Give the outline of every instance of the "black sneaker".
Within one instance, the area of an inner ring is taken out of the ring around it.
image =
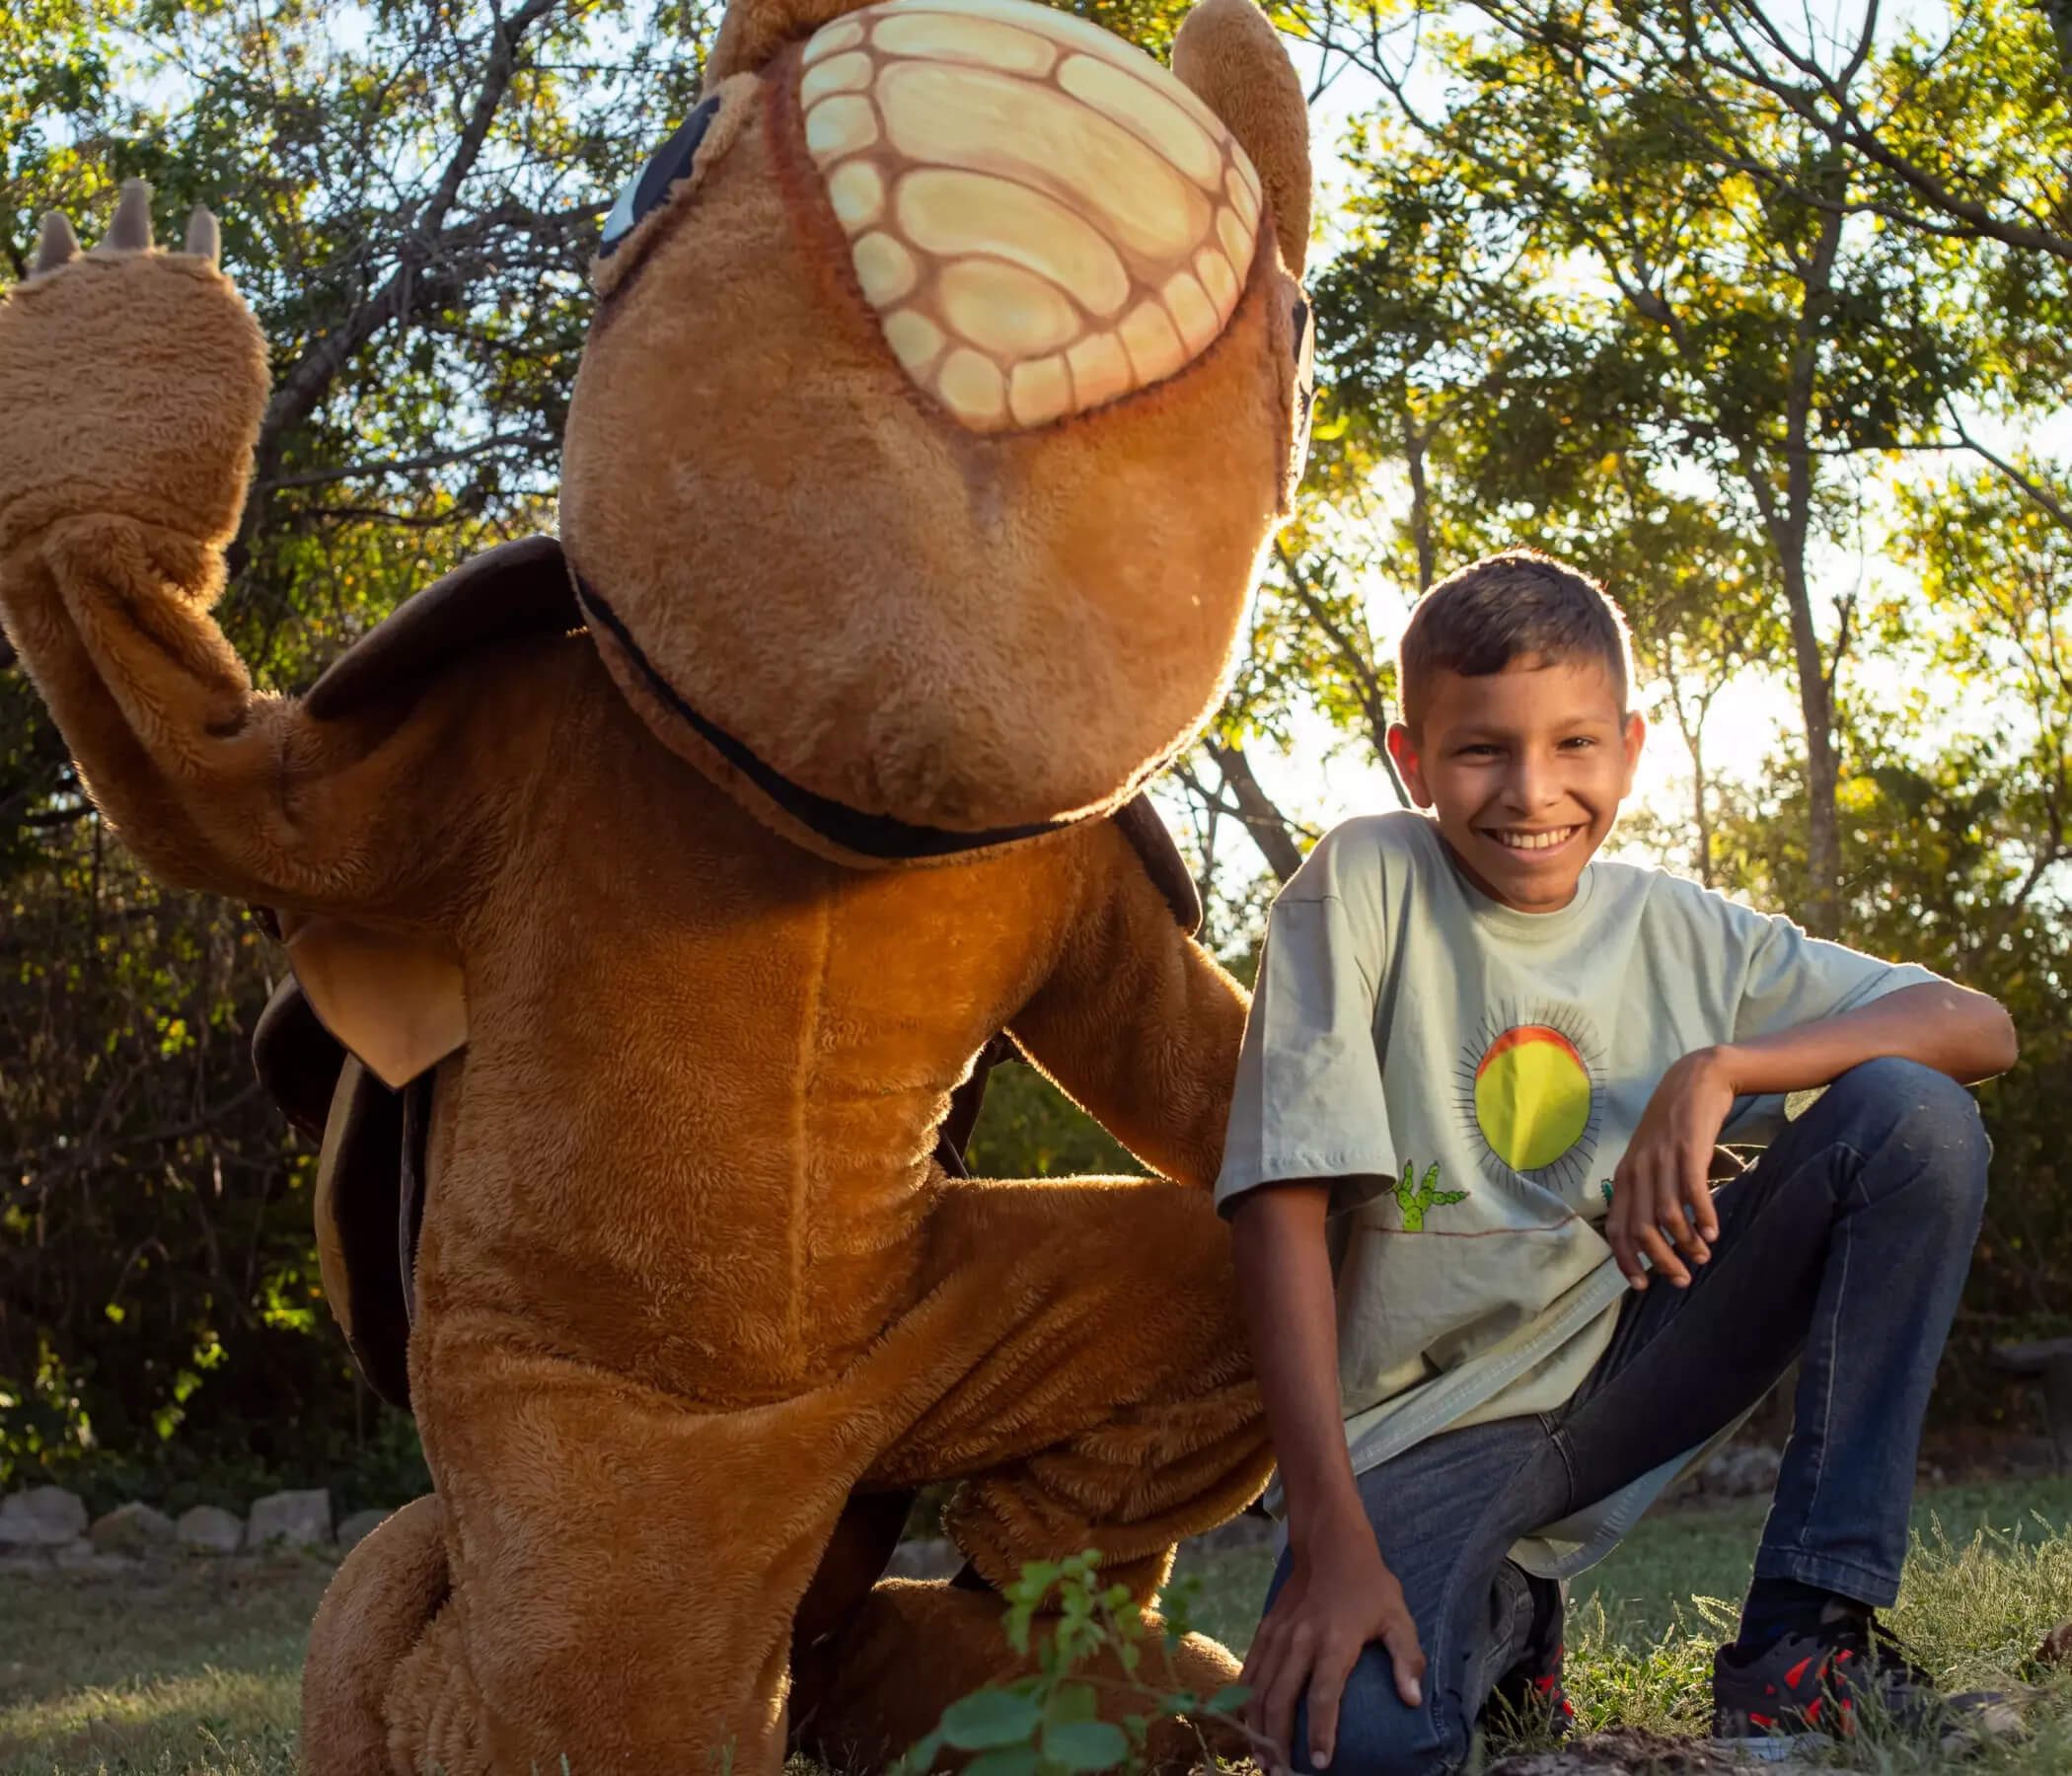
[[[1576,1713],[1563,1684],[1565,1596],[1561,1584],[1514,1569],[1526,1587],[1531,1606],[1530,1620],[1516,1661],[1494,1684],[1487,1707],[1488,1718],[1515,1734],[1562,1739],[1570,1732]]]
[[[1898,1640],[1868,1611],[1830,1600],[1811,1634],[1786,1634],[1766,1649],[1747,1653],[1737,1644],[1717,1649],[1714,1661],[1714,1739],[1759,1760],[1778,1761],[1798,1749],[1853,1738],[1861,1711],[1869,1712],[1910,1735],[1940,1735],[1966,1714],[1986,1710],[2003,1699],[1982,1691],[1945,1699]]]

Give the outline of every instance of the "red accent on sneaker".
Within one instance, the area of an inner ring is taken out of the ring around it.
[[[1766,1683],[1764,1687],[1766,1695],[1774,1696],[1776,1693],[1776,1685]]]
[[[1762,1728],[1766,1730],[1773,1729],[1777,1724],[1774,1717],[1751,1712],[1748,1717],[1751,1724]]]
[[[1824,1699],[1817,1697],[1805,1707],[1804,1718],[1810,1727],[1817,1724]]]
[[[1788,1688],[1797,1689],[1800,1685],[1808,1666],[1813,1663],[1812,1655],[1802,1660],[1785,1673],[1785,1681]]]

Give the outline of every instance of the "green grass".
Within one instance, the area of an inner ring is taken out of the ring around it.
[[[2029,1706],[2034,1739],[1963,1762],[1965,1771],[2061,1776],[2072,1767],[2072,1676],[2036,1670],[2031,1657],[2048,1629],[2072,1615],[2072,1482],[2056,1480],[1950,1488],[1922,1496],[1912,1517],[1916,1539],[1900,1602],[1887,1618],[1948,1691],[1990,1687],[2039,1690]],[[1585,1733],[1631,1729],[1682,1737],[1707,1731],[1711,1650],[1731,1635],[1761,1528],[1764,1506],[1667,1513],[1645,1520],[1613,1555],[1572,1585],[1568,1644],[1569,1685]],[[1178,1570],[1199,1580],[1196,1624],[1237,1650],[1247,1646],[1272,1569],[1271,1551],[1264,1547],[1183,1556]],[[1956,1766],[1916,1747],[1887,1742],[1861,1747],[1856,1765],[1894,1775]]]
[[[0,1776],[85,1776],[89,1772],[149,1772],[153,1776],[293,1776],[300,1666],[309,1624],[332,1569],[322,1560],[284,1557],[259,1563],[191,1560],[130,1574],[0,1575]]]
[[[308,1625],[330,1571],[319,1561],[284,1559],[254,1567],[197,1561],[137,1575],[0,1575],[0,1776],[89,1776],[125,1771],[164,1776],[292,1776],[298,1672]],[[1894,1625],[1948,1687],[2034,1685],[2031,1739],[1965,1762],[1966,1776],[2058,1776],[2072,1768],[2072,1677],[2035,1670],[2029,1659],[2046,1629],[2072,1615],[2072,1482],[2028,1482],[1944,1490],[1923,1498],[1914,1516],[1918,1538]],[[1586,1728],[1686,1735],[1704,1730],[1708,1658],[1745,1585],[1762,1513],[1755,1507],[1669,1515],[1647,1520],[1614,1556],[1574,1586],[1569,1639],[1571,1683]],[[1181,1571],[1198,1579],[1197,1624],[1240,1649],[1248,1643],[1271,1565],[1266,1548],[1183,1555]],[[1954,1765],[1914,1746],[1873,1741],[1852,1754],[1853,1765],[1881,1776],[1919,1776]]]

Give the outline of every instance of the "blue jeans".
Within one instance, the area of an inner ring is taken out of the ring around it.
[[[1659,1282],[1625,1299],[1611,1343],[1577,1393],[1558,1411],[1444,1433],[1360,1477],[1361,1494],[1383,1558],[1402,1585],[1429,1665],[1420,1708],[1399,1701],[1385,1649],[1369,1644],[1345,1689],[1332,1771],[1339,1776],[1425,1776],[1465,1760],[1475,1720],[1529,1622],[1521,1575],[1505,1558],[1517,1538],[1594,1502],[1711,1437],[1754,1405],[1796,1358],[1803,1358],[1793,1427],[1754,1568],[1758,1576],[1796,1579],[1882,1607],[1897,1597],[1922,1418],[1982,1218],[1989,1147],[1971,1095],[1940,1073],[1887,1058],[1846,1073],[1749,1169],[1717,1192],[1720,1238],[1686,1291]],[[1297,1711],[1293,1747],[1295,1768],[1307,1769],[1307,1710]],[[1284,1552],[1266,1600],[1269,1609],[1291,1571]]]

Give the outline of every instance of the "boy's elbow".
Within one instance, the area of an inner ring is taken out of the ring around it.
[[[1975,1077],[1985,1078],[2011,1071],[2018,1062],[2020,1046],[2015,1023],[2004,1005],[1989,996],[1971,990],[1960,989],[1964,995],[1975,1032]]]
[[[1991,1011],[1989,1022],[1989,1041],[1992,1051],[1990,1070],[1995,1075],[2012,1070],[2019,1060],[2020,1042],[2014,1021],[2004,1006],[1996,1000],[1989,1000]]]

